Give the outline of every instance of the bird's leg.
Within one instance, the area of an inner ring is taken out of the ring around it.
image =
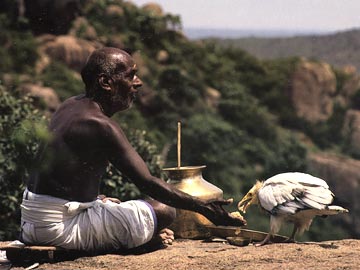
[[[254,245],[257,247],[262,246],[268,243],[271,237],[271,234],[270,231],[263,241],[259,242]]]
[[[297,225],[295,224],[294,223],[294,227],[291,235],[288,239],[283,242],[286,243],[293,243],[297,242],[295,240],[295,234],[297,233],[298,229]]]

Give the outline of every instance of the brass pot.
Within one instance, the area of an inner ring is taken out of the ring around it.
[[[191,195],[204,200],[213,199],[223,199],[223,191],[214,185],[203,179],[202,174],[202,170],[207,166],[203,165],[204,166],[193,166],[169,168],[163,169],[167,174],[169,178],[168,182],[180,190]],[[209,220],[202,215],[188,210],[177,209],[177,215],[176,219],[170,228],[174,231],[175,237],[179,238],[196,239],[202,239],[210,236],[209,230],[205,226],[213,225]]]

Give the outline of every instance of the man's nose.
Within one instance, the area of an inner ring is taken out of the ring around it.
[[[133,86],[134,84],[134,88],[138,88],[142,86],[143,83],[142,83],[141,79],[137,76],[135,75],[134,81]]]

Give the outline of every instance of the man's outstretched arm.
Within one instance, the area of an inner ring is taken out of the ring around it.
[[[113,138],[113,142],[110,151],[109,159],[119,170],[130,178],[133,182],[142,192],[163,203],[173,207],[197,212],[203,215],[216,225],[239,226],[245,225],[246,221],[238,217],[233,216],[223,209],[224,205],[232,204],[232,200],[213,200],[205,201],[192,196],[177,189],[173,186],[156,177],[152,176],[143,160],[130,144],[120,128],[113,127],[114,131],[112,134]]]

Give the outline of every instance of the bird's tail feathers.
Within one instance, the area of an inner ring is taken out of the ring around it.
[[[327,215],[342,213],[348,213],[349,211],[349,210],[339,206],[333,205],[329,205],[331,206],[326,206],[328,207],[324,210],[329,210],[326,212],[332,212]]]

